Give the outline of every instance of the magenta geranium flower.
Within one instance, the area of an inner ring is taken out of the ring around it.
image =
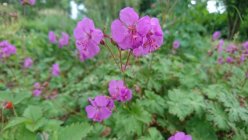
[[[74,30],[74,36],[76,40],[76,44],[77,50],[79,57],[80,61],[83,61],[87,59],[90,59],[97,55],[100,51],[99,45],[101,40],[103,39],[103,34],[101,30],[96,28],[95,29],[94,23],[91,19],[87,18],[84,18],[84,19],[78,22],[76,27]]]
[[[248,50],[248,41],[247,41],[242,44],[243,48],[246,48],[244,49]]]
[[[221,35],[221,32],[219,31],[215,31],[212,36],[212,40],[214,41],[218,39]]]
[[[23,65],[24,68],[28,68],[32,67],[33,61],[31,58],[25,58]]]
[[[7,41],[6,40],[1,42],[0,43],[0,59],[9,57],[10,56],[14,54],[16,54],[16,47],[11,44]]]
[[[180,46],[180,41],[179,40],[175,40],[173,43],[173,49],[178,49]]]
[[[33,6],[34,4],[35,6],[36,0],[20,0],[20,3],[23,5],[28,4]]]
[[[34,83],[34,88],[39,89],[37,88],[41,88],[41,86],[39,82],[35,82],[37,83]]]
[[[90,101],[91,105],[86,106],[85,111],[86,109],[87,115],[88,118],[93,120],[94,121],[101,122],[106,119],[110,117],[112,113],[112,111],[114,107],[114,103],[112,99],[106,96],[100,95],[98,96],[96,96],[95,99],[89,99],[89,103]]]
[[[132,98],[132,90],[129,89],[125,87],[121,88],[120,91],[119,99],[121,102],[125,102],[131,100]]]
[[[138,31],[140,34],[141,32],[143,37],[141,46],[138,47],[133,50],[133,54],[136,56],[139,56],[148,54],[158,49],[163,43],[163,32],[159,23],[159,20],[156,18],[150,18],[149,16],[145,16],[140,19],[138,25]]]
[[[232,54],[236,52],[238,49],[236,46],[237,45],[231,44],[227,46],[226,51],[227,52]]]
[[[139,32],[138,29],[139,16],[135,11],[133,8],[127,7],[123,9],[122,9],[119,14],[119,19],[114,20],[111,25],[111,32],[113,40],[117,43],[120,48],[125,50],[128,49],[133,49],[139,47],[142,43],[142,32]],[[148,29],[145,29],[147,28],[143,29],[140,31],[144,31]],[[145,24],[144,22],[143,24]]]
[[[55,63],[54,65],[53,63],[52,70],[52,75],[56,77],[60,75],[60,69],[59,64]]]
[[[219,57],[217,61],[218,61],[218,64],[223,64],[224,62],[223,58],[221,57]]]
[[[62,33],[61,39],[60,37],[58,44],[59,43],[58,47],[59,45],[59,48],[65,47],[63,46],[68,46],[69,42],[69,35],[67,33],[63,32]]]
[[[176,132],[174,135],[167,139],[170,140],[192,140],[192,137],[189,135],[187,135],[183,132]]]
[[[56,43],[57,42],[57,38],[54,32],[52,31],[50,31],[48,35],[49,41],[52,43]]]
[[[224,40],[222,39],[221,39],[216,47],[216,48],[218,52],[218,53],[222,53],[223,51]]]
[[[226,62],[229,63],[233,63],[234,61],[235,60],[231,57],[229,55],[226,59]]]
[[[39,95],[43,92],[39,89],[34,89],[33,92],[33,96],[41,96]]]
[[[33,91],[33,96],[40,96],[40,95],[42,92],[42,87],[39,82],[35,82],[37,83],[34,83],[33,88],[34,86]]]
[[[241,54],[240,57],[240,62],[244,62],[246,60],[247,56],[247,54]]]
[[[113,100],[122,101],[120,102],[125,102],[131,100],[132,96],[132,91],[125,86],[123,81],[121,80],[111,80],[109,83],[109,85],[108,90]]]

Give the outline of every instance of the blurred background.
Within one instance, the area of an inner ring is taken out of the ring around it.
[[[120,9],[126,6],[130,6],[133,7],[143,15],[147,14],[158,17],[160,18],[164,28],[172,32],[172,34],[175,28],[179,32],[185,32],[180,29],[181,26],[187,26],[188,30],[196,27],[195,33],[201,35],[210,34],[217,30],[223,31],[223,37],[230,39],[234,38],[242,40],[247,39],[248,25],[247,8],[248,4],[247,0],[106,0],[102,1],[94,0],[59,0],[61,1],[53,0],[37,0],[36,4],[33,8],[27,7],[26,10],[27,16],[35,17],[40,16],[46,16],[46,17],[58,15],[63,15],[65,21],[65,17],[69,17],[75,21],[81,19],[85,16],[93,18],[97,26],[104,27],[108,27],[111,21],[116,18]],[[7,22],[11,17],[10,13],[19,11],[18,14],[21,14],[23,7],[20,5],[18,0],[1,0],[1,15],[0,22],[3,23]]]

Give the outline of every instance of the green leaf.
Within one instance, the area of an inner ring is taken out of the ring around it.
[[[195,111],[196,113],[200,113],[205,104],[204,103],[203,97],[197,93],[190,91],[188,91],[177,89],[173,90],[171,90],[168,95],[169,99],[167,102],[169,109],[169,113],[176,115],[180,120],[184,120],[185,117],[189,115]]]
[[[210,103],[212,102],[208,103],[208,110],[209,114],[208,112],[207,115],[208,120],[213,121],[216,126],[220,129],[223,130],[227,130],[229,127],[228,122],[229,124],[228,119],[228,117],[226,111],[225,113],[224,108],[222,108],[219,104],[215,103]]]
[[[199,118],[194,117],[192,118],[191,119],[191,120],[187,122],[186,131],[187,129],[188,134],[192,136],[193,138],[193,140],[216,140],[218,139],[214,131],[213,127],[211,127],[211,126],[208,122],[203,119],[199,119]]]
[[[152,127],[148,129],[148,134],[149,135],[145,136],[142,137],[138,139],[140,140],[163,140],[164,139],[160,132],[156,129],[156,128]]]
[[[18,125],[23,124],[30,121],[29,119],[22,117],[15,117],[17,118],[13,118],[4,128],[5,131],[6,129],[14,127]]]
[[[145,94],[146,98],[142,100],[139,101],[142,106],[144,106],[149,112],[154,113],[161,115],[163,115],[164,111],[167,106],[166,105],[165,99],[164,99],[160,96],[151,91],[145,91]]]
[[[28,106],[25,110],[23,114],[23,116],[31,119],[34,121],[35,121],[39,120],[42,116],[42,109],[38,106]]]
[[[229,120],[234,122],[243,121],[247,124],[248,124],[248,109],[244,107],[242,107],[237,99],[238,98],[234,95],[236,94],[231,94],[227,92],[219,94],[219,98],[218,98],[223,104],[226,108],[225,110],[228,112]]]
[[[88,133],[92,130],[92,127],[87,123],[77,123],[64,127],[63,127],[59,130],[58,137],[59,140],[80,140],[84,137],[86,137]]]

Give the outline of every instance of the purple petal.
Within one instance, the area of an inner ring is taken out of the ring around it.
[[[112,112],[106,107],[103,107],[100,109],[101,119],[105,120],[104,119],[110,118],[109,117],[111,116]]]
[[[127,7],[123,9],[120,11],[120,12],[119,16],[121,21],[125,23],[125,24],[129,26],[129,25],[133,25],[134,24],[138,21],[139,17],[138,15],[133,8]]]
[[[184,132],[178,132],[174,135],[175,139],[176,140],[184,140],[185,134]]]
[[[94,22],[90,19],[86,17],[87,18],[85,18],[77,23],[77,25],[75,29],[74,30],[74,37],[77,39],[81,39],[85,37],[86,36],[88,35],[85,33],[90,33],[92,29],[93,30],[95,28],[94,26]]]
[[[144,16],[146,17],[143,17],[138,21],[137,26],[137,32],[141,34],[141,36],[145,36],[149,31],[151,28],[151,20],[149,16]]]
[[[87,105],[85,109],[87,113],[87,117],[91,119],[94,117],[97,112],[97,110],[94,106],[90,105],[88,105],[88,107]]]
[[[123,41],[123,40],[126,36],[128,33],[128,31],[126,27],[122,24],[120,20],[114,20],[111,25],[111,31],[112,37],[114,41],[119,42]]]
[[[105,97],[107,96],[100,95],[98,96],[96,96],[94,102],[95,100],[96,105],[100,107],[106,107],[109,102],[109,100]]]
[[[97,29],[96,29],[92,31],[91,36],[92,41],[93,41],[97,44],[101,43],[100,42],[103,38],[103,34],[101,30]]]

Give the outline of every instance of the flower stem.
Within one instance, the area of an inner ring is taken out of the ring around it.
[[[129,63],[131,53],[131,49],[128,54],[128,55],[124,68],[123,72],[124,71],[125,71],[128,63]]]
[[[1,132],[2,132],[4,125],[4,118],[3,109],[1,109],[1,121],[2,125],[1,123],[2,127]]]
[[[118,66],[116,67],[119,67],[118,63],[112,51],[108,45],[107,46],[107,42],[105,45],[109,51],[114,60],[116,65]],[[121,66],[120,69],[121,71]]]

